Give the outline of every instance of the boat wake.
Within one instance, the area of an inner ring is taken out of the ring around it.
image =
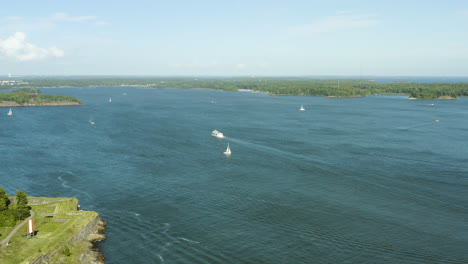
[[[74,191],[78,193],[84,194],[87,197],[85,198],[91,199],[91,195],[88,193],[72,187],[68,185],[67,186],[67,181],[62,178],[64,176],[62,175],[58,176],[57,179],[61,182],[61,186],[64,188],[66,188]],[[62,172],[68,174],[73,175],[73,173],[71,172]]]
[[[161,263],[165,263],[164,258],[159,254],[157,254],[158,257],[161,262]]]
[[[407,126],[399,127],[397,128],[403,130],[408,130],[410,129],[419,127],[424,126],[431,125],[435,125],[441,121],[439,120],[435,120],[431,122],[426,122],[424,123],[411,126]]]
[[[275,148],[260,144],[245,140],[234,138],[233,138],[228,139],[232,142],[234,142],[247,147],[252,148],[256,150],[260,150],[265,152],[283,157],[287,157],[291,159],[291,160],[304,159],[308,159],[307,157],[299,154],[297,154],[290,152],[285,151]]]
[[[178,237],[179,240],[182,240],[190,243],[197,244],[201,242],[191,240],[183,237]]]

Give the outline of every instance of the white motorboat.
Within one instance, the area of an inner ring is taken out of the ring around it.
[[[215,129],[214,131],[213,129],[212,136],[213,136],[217,138],[224,138],[224,137],[223,133]]]

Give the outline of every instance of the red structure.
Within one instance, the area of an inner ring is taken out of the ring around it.
[[[34,221],[35,220],[31,219],[27,221],[27,226],[26,224],[27,231],[27,235],[34,235],[35,231],[35,226]]]

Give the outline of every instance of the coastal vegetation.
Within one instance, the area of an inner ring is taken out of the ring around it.
[[[16,225],[16,223],[25,219],[30,216],[30,211],[31,207],[28,204],[28,200],[25,192],[21,191],[17,191],[16,196],[16,203],[11,203],[8,195],[3,188],[0,187],[0,228],[5,227],[12,227]]]
[[[324,80],[302,79],[257,79],[223,80],[209,79],[205,80],[183,79],[175,79],[173,80],[168,80],[149,87],[154,88],[204,88],[231,91],[243,89],[259,92],[266,92],[272,95],[303,95],[316,96],[339,97],[361,97],[376,94],[404,94],[416,99],[454,99],[460,96],[468,96],[468,83],[410,83],[406,82],[388,83],[380,83],[368,80]]]
[[[2,241],[13,229],[13,227],[8,227],[0,228],[0,263],[4,264],[25,263],[58,263],[62,264],[67,263],[102,263],[102,256],[93,249],[92,242],[106,238],[100,234],[104,229],[104,224],[97,213],[92,211],[88,211],[78,210],[78,200],[74,198],[58,198],[28,197],[23,193],[18,192],[16,197],[8,197],[3,194],[4,190],[0,188],[2,192],[0,194],[2,202],[8,198],[11,208],[13,204],[21,204],[26,203],[34,214],[31,216],[35,223],[36,233],[33,238],[28,238],[25,234],[25,229],[23,225],[8,241]],[[17,222],[14,225],[21,225],[23,221]]]
[[[50,105],[82,105],[82,100],[72,97],[60,95],[49,95],[43,94],[39,89],[31,87],[23,87],[25,88],[16,89],[9,93],[0,93],[0,106],[27,106]]]
[[[210,89],[228,91],[237,91],[242,88],[258,92],[265,92],[271,95],[302,95],[336,97],[360,97],[375,94],[402,94],[414,99],[453,99],[463,96],[468,96],[468,83],[427,83],[405,82],[380,83],[372,80],[358,79],[317,79],[294,77],[229,77],[209,78],[177,77],[93,77],[78,77],[74,78],[45,78],[29,79],[22,85],[17,87],[31,87],[35,88],[48,87],[70,87],[125,86],[141,86],[147,88],[172,88],[195,89]]]

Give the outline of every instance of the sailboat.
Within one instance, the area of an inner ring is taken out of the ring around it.
[[[301,111],[305,111],[305,109],[302,104],[299,110]]]
[[[7,112],[8,117],[9,116],[12,116],[13,115],[12,110],[10,107],[8,114]]]
[[[230,156],[231,155],[231,151],[229,146],[229,142],[226,150],[224,153],[226,156]]]
[[[111,97],[110,99],[109,97],[109,103],[113,102],[112,101]]]

